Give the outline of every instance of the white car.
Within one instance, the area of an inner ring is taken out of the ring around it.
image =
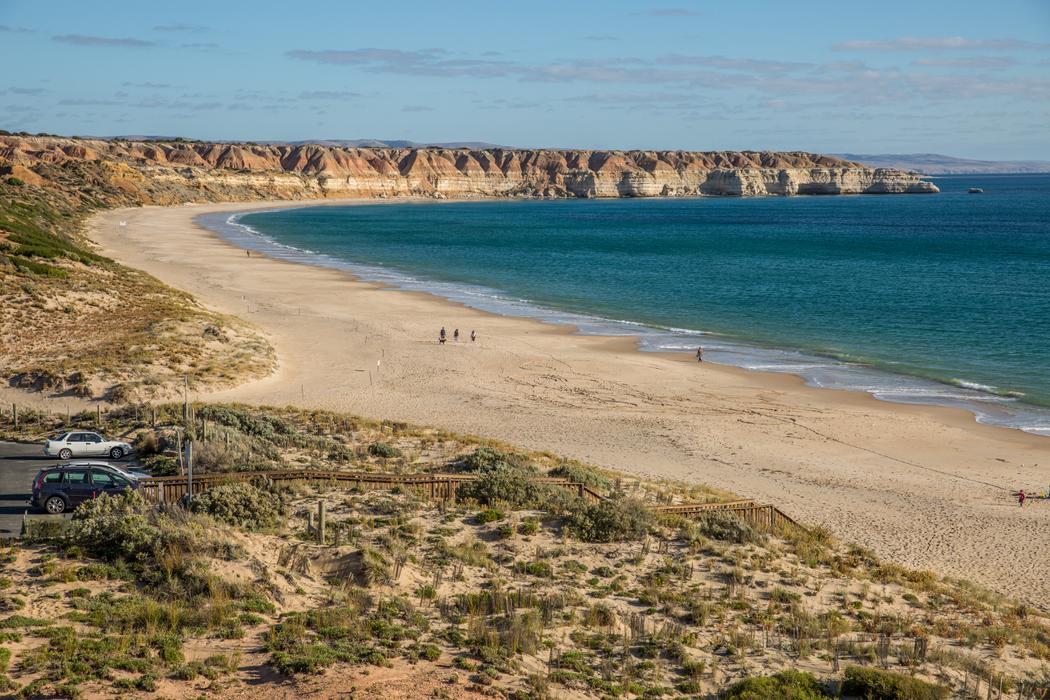
[[[45,442],[44,454],[48,456],[56,456],[60,459],[67,460],[77,457],[88,456],[107,456],[114,460],[119,459],[131,453],[132,449],[128,443],[120,441],[109,441],[99,434],[94,432],[80,431],[73,431],[55,436]]]

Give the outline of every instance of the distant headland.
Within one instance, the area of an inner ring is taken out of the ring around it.
[[[0,172],[47,180],[46,169],[84,163],[100,170],[100,176],[120,178],[123,187],[142,190],[145,202],[212,201],[269,198],[374,197],[418,196],[440,198],[532,197],[579,198],[796,195],[936,193],[937,186],[901,169],[871,167],[836,157],[800,152],[738,151],[697,152],[424,147],[374,148],[317,144],[286,144],[222,143],[181,140],[120,140],[10,134],[0,136]]]

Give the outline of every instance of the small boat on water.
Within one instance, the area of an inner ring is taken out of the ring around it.
[[[976,187],[972,187],[968,189],[968,193],[972,194],[983,193],[983,189]]]

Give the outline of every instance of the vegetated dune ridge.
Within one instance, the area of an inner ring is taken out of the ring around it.
[[[521,197],[623,197],[918,193],[938,192],[936,186],[902,170],[874,168],[832,157],[800,152],[748,152],[626,151],[405,148],[348,148],[317,145],[262,145],[195,142],[146,142],[0,135],[0,162],[30,168],[39,163],[59,164],[68,161],[105,162],[128,167],[128,185],[133,186],[134,174],[149,179],[136,184],[151,193],[151,203],[167,203],[162,195],[166,187],[188,185],[208,194],[204,199],[258,197],[263,193],[288,198],[343,196]]]

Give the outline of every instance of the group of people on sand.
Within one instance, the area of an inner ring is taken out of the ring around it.
[[[438,339],[440,344],[444,344],[447,340],[447,333],[445,327],[442,326],[440,330]],[[458,328],[456,328],[453,333],[453,340],[458,343],[460,336],[460,332]],[[470,341],[475,343],[477,335],[475,331],[471,329],[470,336]]]

